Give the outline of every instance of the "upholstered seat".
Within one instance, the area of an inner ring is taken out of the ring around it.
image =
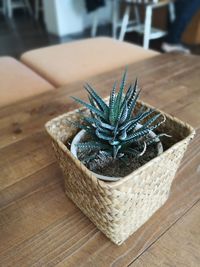
[[[13,103],[17,101],[31,96],[40,94],[54,88],[51,84],[38,75],[26,66],[25,65],[10,57],[0,57],[0,107]]]
[[[141,47],[125,42],[121,42],[110,38],[100,37],[67,43],[34,50],[24,53],[21,57],[21,61],[38,73],[46,79],[56,86],[61,86],[81,79],[85,79],[90,76],[98,74],[132,63],[158,55],[158,53],[151,50],[146,50]]]

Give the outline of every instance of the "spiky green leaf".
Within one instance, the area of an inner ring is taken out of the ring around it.
[[[151,118],[149,120],[148,119],[146,123],[144,123],[141,129],[145,129],[149,127],[151,124],[152,126],[152,122],[153,124],[161,115],[162,114],[157,114],[155,115]]]
[[[100,133],[101,131],[101,133],[106,135],[111,136],[111,134],[110,130],[106,129],[102,127],[98,124],[97,123],[97,128]]]
[[[149,126],[149,130],[151,130],[152,131],[156,129],[162,124],[166,121],[166,117],[162,114],[163,118],[163,120],[154,125],[150,127]]]
[[[145,112],[140,114],[132,120],[126,128],[128,132],[132,131],[137,125],[139,123],[142,121],[154,112],[154,110],[150,109],[149,109]]]
[[[125,129],[123,132],[122,130],[121,136],[120,134],[119,139],[123,141],[124,140],[127,138],[127,133]]]
[[[89,94],[92,99],[93,99],[101,110],[108,115],[108,110],[109,110],[107,105],[103,100],[90,85],[86,83],[85,88]]]
[[[110,96],[109,107],[109,123],[110,121],[111,125],[114,125],[115,121],[115,116],[114,112],[115,100],[116,87],[117,83],[115,82],[112,89]]]
[[[148,129],[144,129],[146,130],[138,130],[135,132],[127,136],[127,138],[123,141],[128,141],[133,140],[131,141],[137,140],[137,139],[146,135],[150,133],[148,132],[151,130]]]
[[[128,113],[128,109],[127,102],[124,102],[124,104],[121,109],[121,113],[119,117],[119,123],[120,125],[126,121]]]
[[[104,140],[110,141],[114,138],[103,133],[98,129],[97,128],[95,132],[97,136],[97,137],[103,140]]]
[[[92,141],[88,141],[90,142],[78,143],[77,146],[80,150],[95,149],[93,150],[98,149],[109,149],[109,145],[104,144],[99,142]]]
[[[137,93],[138,87],[138,81],[136,77],[135,83],[130,85],[130,86],[128,90],[126,95],[126,99],[128,104],[130,103],[131,99],[135,98],[135,97]]]
[[[122,99],[123,94],[126,81],[127,73],[127,68],[126,68],[123,75],[121,82],[120,87],[115,103],[115,108],[117,109],[116,112],[116,116],[119,116],[120,112],[120,107],[122,103],[123,97]]]
[[[127,117],[128,119],[132,116],[134,108],[135,108],[136,104],[140,94],[140,90],[139,92],[137,92],[135,96],[132,97],[134,98],[131,98],[128,104],[128,113]]]
[[[79,123],[77,122],[67,121],[75,127],[79,129],[83,129],[84,130],[88,133],[94,135],[95,131],[95,128],[91,126],[87,126]]]
[[[106,119],[106,117],[103,112],[99,110],[93,106],[89,104],[82,100],[75,97],[72,97],[76,102],[81,104],[83,105],[87,108],[92,112],[100,117],[104,119]]]

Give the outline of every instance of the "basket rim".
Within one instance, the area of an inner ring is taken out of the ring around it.
[[[50,120],[45,123],[45,128],[47,132],[51,137],[59,146],[63,151],[69,155],[79,169],[81,164],[81,169],[86,173],[93,182],[98,183],[101,187],[105,187],[115,189],[113,188],[117,187],[131,179],[132,179],[136,179],[138,175],[141,171],[143,171],[151,165],[156,163],[159,159],[163,157],[173,149],[174,150],[187,140],[191,140],[194,136],[195,134],[195,130],[192,126],[185,122],[184,122],[176,117],[169,114],[161,110],[156,108],[156,111],[161,113],[163,114],[168,118],[174,121],[178,124],[180,124],[185,128],[187,128],[189,133],[186,137],[174,144],[160,155],[152,159],[148,162],[143,165],[118,181],[114,182],[108,182],[100,180],[93,174],[92,173],[82,162],[75,158],[67,147],[62,141],[56,138],[49,128],[49,127],[52,123],[72,114],[76,113],[81,108],[78,108],[60,115]],[[154,107],[140,100],[136,102],[138,103],[145,106],[150,108],[154,108]],[[82,108],[82,110],[87,110],[86,108]],[[133,174],[134,174],[134,178],[133,178]]]

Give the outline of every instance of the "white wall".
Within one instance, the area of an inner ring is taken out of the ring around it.
[[[87,14],[85,7],[84,0],[43,0],[44,10],[44,18],[46,26],[48,32],[59,36],[63,36],[69,34],[76,33],[80,32],[92,24],[93,13]],[[98,10],[98,14],[99,20],[101,24],[104,23],[109,22],[111,18],[111,2],[112,1],[108,0],[106,6]]]

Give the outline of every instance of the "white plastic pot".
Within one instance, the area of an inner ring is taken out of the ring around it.
[[[85,130],[82,130],[76,134],[72,141],[70,151],[71,149],[71,153],[78,159],[77,153],[78,149],[77,145],[80,141],[85,135],[86,134]],[[117,181],[123,177],[114,177],[106,176],[95,173],[91,171],[98,179],[106,181]],[[157,156],[161,154],[163,151],[163,147],[161,142],[159,141],[157,144],[157,152],[158,150]],[[152,138],[155,138],[156,136],[156,134],[152,131],[150,131],[149,134]],[[136,130],[142,127],[141,123],[136,126]]]

